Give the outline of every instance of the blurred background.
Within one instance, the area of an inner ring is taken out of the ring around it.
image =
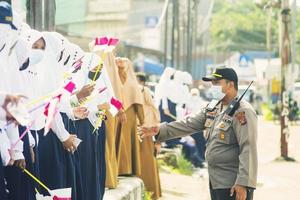
[[[71,41],[79,45],[88,52],[88,43],[97,36],[109,36],[119,38],[121,42],[117,49],[118,56],[126,56],[132,60],[136,71],[144,72],[148,79],[148,85],[153,90],[165,68],[169,67],[188,72],[194,77],[192,87],[198,88],[203,99],[209,101],[211,96],[206,91],[207,85],[201,82],[201,77],[211,73],[218,66],[226,65],[232,67],[237,71],[239,78],[239,94],[243,93],[249,83],[253,80],[254,84],[245,97],[254,107],[262,120],[259,126],[260,167],[258,199],[283,199],[289,194],[289,199],[300,199],[300,188],[296,189],[299,164],[279,163],[272,163],[276,158],[281,157],[285,161],[300,157],[300,152],[298,147],[300,126],[299,121],[300,86],[299,69],[300,55],[298,51],[299,47],[300,29],[299,0],[71,0],[8,0],[16,11],[28,22],[31,27],[40,30],[54,30],[61,33]],[[195,195],[185,199],[198,199],[197,191],[207,195],[202,199],[208,199],[207,180],[205,172],[201,171],[196,176],[196,180],[179,177],[173,178],[167,174],[161,174],[165,197],[171,195],[170,199],[190,193]],[[192,185],[199,183],[199,187],[180,188],[185,192],[180,193],[180,189],[175,184],[182,181]],[[283,132],[290,122],[292,126],[289,132],[290,138],[282,140],[280,136],[286,138]],[[290,110],[288,116],[280,115],[284,108]],[[284,122],[281,117],[288,117],[289,123]]]
[[[68,37],[72,41],[80,45],[83,49],[88,50],[88,44],[94,37],[105,35],[120,38],[121,44],[118,48],[119,55],[128,57],[133,60],[137,71],[143,71],[150,77],[150,81],[156,81],[167,65],[177,69],[190,72],[193,77],[195,86],[199,85],[199,81],[202,76],[209,74],[217,66],[225,64],[235,68],[239,72],[240,84],[247,85],[250,80],[256,80],[254,89],[262,99],[276,103],[280,96],[281,69],[280,48],[282,38],[281,11],[281,1],[277,0],[169,0],[74,0],[70,1],[60,0],[11,0],[14,8],[33,27],[39,30],[55,30]],[[296,50],[299,45],[296,40],[300,35],[300,27],[296,24],[300,17],[297,13],[299,1],[289,0],[289,36],[291,50],[290,65],[286,73],[289,78],[286,84],[288,88],[300,104],[300,88],[295,84],[299,77],[297,61],[300,62],[300,57]]]

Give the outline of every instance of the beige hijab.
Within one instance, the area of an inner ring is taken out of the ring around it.
[[[116,63],[118,67],[118,73],[121,80],[123,86],[122,89],[124,95],[123,98],[123,106],[126,111],[131,105],[135,104],[139,104],[143,105],[143,97],[136,78],[131,61],[127,58],[116,58]]]
[[[143,106],[144,110],[144,123],[143,125],[148,127],[155,126],[159,123],[160,123],[160,115],[159,111],[156,107],[154,101],[154,100],[151,95],[150,89],[146,87],[140,86],[140,88],[143,94],[143,98],[144,102]]]
[[[118,68],[116,65],[115,61],[115,57],[113,53],[114,52],[108,52],[110,53],[106,53],[106,54],[104,57],[104,66],[105,66],[109,77],[111,81],[112,85],[115,95],[115,97],[119,99],[121,101],[123,101],[122,87],[122,83],[118,74]]]

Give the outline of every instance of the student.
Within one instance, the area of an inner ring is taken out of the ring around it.
[[[119,175],[135,175],[140,176],[141,174],[140,142],[137,135],[137,118],[141,124],[143,124],[144,118],[143,103],[143,99],[142,94],[138,86],[138,84],[133,68],[129,59],[125,58],[116,58],[116,63],[118,67],[118,71],[122,84],[122,88],[124,96],[123,99],[124,100],[123,105],[126,115],[127,122],[121,125],[121,130],[117,136],[117,154],[119,170]]]

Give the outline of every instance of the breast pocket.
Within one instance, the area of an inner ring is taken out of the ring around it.
[[[226,144],[230,144],[231,142],[231,133],[230,129],[231,123],[226,122],[222,121],[217,125],[216,133],[215,136],[216,136],[216,140],[221,143]]]

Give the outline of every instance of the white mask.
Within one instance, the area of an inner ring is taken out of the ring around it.
[[[38,49],[32,49],[31,52],[30,59],[29,57],[30,65],[35,65],[41,61],[43,59],[44,55],[44,50]]]
[[[222,88],[221,86],[217,86],[213,85],[209,90],[210,94],[211,94],[213,99],[220,101],[221,100],[225,97],[225,93],[222,92]]]

